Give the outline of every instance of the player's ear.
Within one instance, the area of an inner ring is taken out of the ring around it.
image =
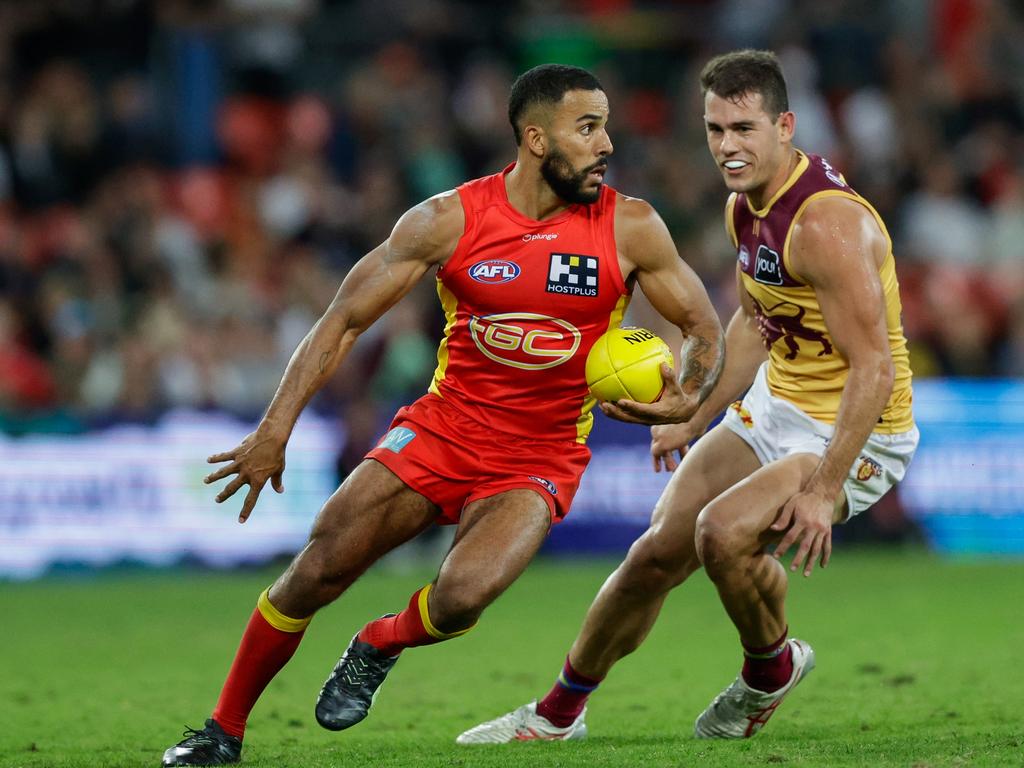
[[[787,111],[780,114],[776,121],[776,125],[779,132],[779,138],[782,143],[789,143],[792,141],[795,130],[796,117],[793,111]]]
[[[544,157],[547,151],[548,138],[543,127],[536,124],[527,124],[523,130],[523,143],[526,147],[535,157],[540,158]]]

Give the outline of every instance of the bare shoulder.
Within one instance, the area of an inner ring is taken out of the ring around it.
[[[427,199],[406,211],[395,225],[388,242],[390,256],[397,260],[423,260],[433,264],[443,263],[452,254],[465,228],[465,216],[460,196],[456,190],[449,190]]]
[[[615,215],[616,232],[620,234],[626,234],[638,229],[642,230],[655,223],[661,224],[661,219],[653,206],[643,199],[629,196],[618,192],[617,197]]]
[[[868,242],[875,237],[885,239],[875,218],[867,207],[854,199],[842,196],[825,196],[811,201],[794,226],[792,238],[795,245],[818,247],[832,243],[838,243],[855,236],[859,241]]]
[[[615,229],[617,246],[621,256],[635,267],[649,268],[656,265],[663,259],[678,257],[670,234],[664,222],[653,206],[643,199],[632,197],[618,193],[615,214]]]
[[[841,267],[845,261],[870,261],[879,266],[887,251],[887,239],[871,211],[857,200],[841,196],[827,196],[811,201],[793,228],[790,247],[792,265],[799,274],[812,278],[832,265]]]

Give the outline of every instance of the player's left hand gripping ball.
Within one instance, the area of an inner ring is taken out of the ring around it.
[[[586,380],[591,393],[600,401],[603,413],[621,420],[645,424],[675,423],[689,417],[695,407],[681,390],[672,369],[674,358],[667,344],[654,333],[646,329],[625,327],[612,329],[597,340],[588,354],[585,367]]]

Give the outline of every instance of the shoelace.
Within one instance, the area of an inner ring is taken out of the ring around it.
[[[185,738],[178,744],[184,745],[187,741],[199,745],[215,744],[217,740],[205,730],[197,730],[186,725],[182,734]]]

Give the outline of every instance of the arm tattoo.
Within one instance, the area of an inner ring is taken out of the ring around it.
[[[709,368],[706,364],[705,357],[712,348],[712,343],[704,337],[692,335],[687,338],[682,347],[683,364],[680,384],[685,388],[689,385],[696,388],[699,401],[703,402],[713,389],[721,374],[724,362],[724,339],[720,337],[717,341],[717,348],[713,367]]]
[[[324,351],[320,357],[319,362],[319,371],[321,375],[325,374],[329,362],[333,356],[333,351]]]

